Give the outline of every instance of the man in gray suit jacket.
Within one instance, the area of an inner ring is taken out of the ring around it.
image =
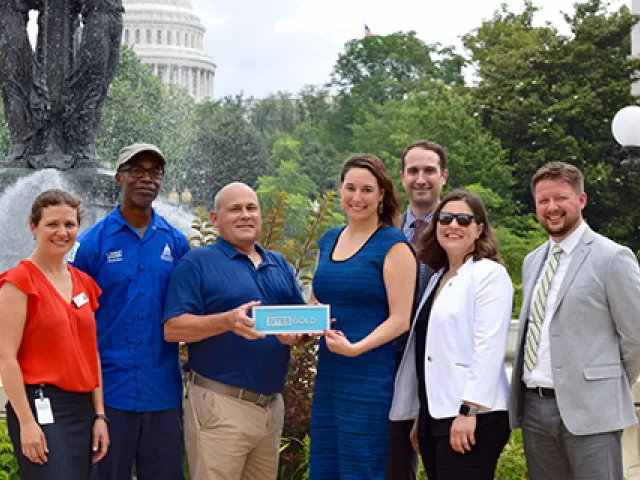
[[[538,220],[550,235],[550,240],[527,256],[523,265],[523,297],[510,397],[510,419],[512,428],[521,427],[529,473],[531,480],[623,479],[621,444],[622,430],[636,422],[631,387],[640,372],[640,272],[637,260],[630,250],[592,231],[583,220],[582,211],[586,203],[582,173],[574,166],[560,162],[551,162],[536,171],[531,184]]]

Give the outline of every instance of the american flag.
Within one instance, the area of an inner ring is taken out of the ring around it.
[[[364,27],[364,36],[366,37],[374,35],[372,33],[372,32],[368,26],[368,25],[365,24]]]

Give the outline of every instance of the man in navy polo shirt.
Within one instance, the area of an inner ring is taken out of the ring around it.
[[[281,393],[283,389],[289,361],[289,346],[299,339],[295,336],[265,336],[257,332],[249,315],[251,308],[257,305],[283,305],[304,303],[294,272],[282,255],[263,249],[256,242],[261,228],[261,216],[257,196],[251,188],[241,183],[232,183],[220,190],[215,199],[215,209],[209,217],[220,234],[215,243],[194,249],[184,257],[172,275],[165,306],[164,335],[169,342],[188,342],[189,356],[188,364],[192,372],[185,405],[185,441],[192,480],[267,480],[276,478],[284,409]]]
[[[121,150],[115,177],[122,190],[122,202],[108,215],[81,235],[69,258],[70,263],[89,274],[103,290],[96,316],[106,411],[108,419],[111,444],[106,457],[96,465],[93,475],[100,480],[122,480],[131,478],[134,462],[138,480],[183,480],[182,385],[177,344],[166,342],[163,337],[162,324],[163,307],[170,276],[177,262],[190,249],[186,237],[168,223],[152,209],[152,202],[158,195],[164,171],[165,159],[158,147],[148,144],[134,144]]]

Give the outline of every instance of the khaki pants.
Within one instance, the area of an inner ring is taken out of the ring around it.
[[[268,480],[277,478],[280,441],[284,418],[284,406],[281,394],[265,407],[217,393],[190,382],[188,387],[184,421],[185,441],[191,480]]]

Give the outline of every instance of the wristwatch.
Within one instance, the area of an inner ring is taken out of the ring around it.
[[[99,414],[95,414],[94,417],[94,421],[100,419],[104,421],[104,422],[108,424],[109,420],[106,414],[101,413]]]
[[[459,411],[459,414],[469,417],[474,416],[476,416],[479,410],[479,408],[470,406],[465,404],[461,404]]]

